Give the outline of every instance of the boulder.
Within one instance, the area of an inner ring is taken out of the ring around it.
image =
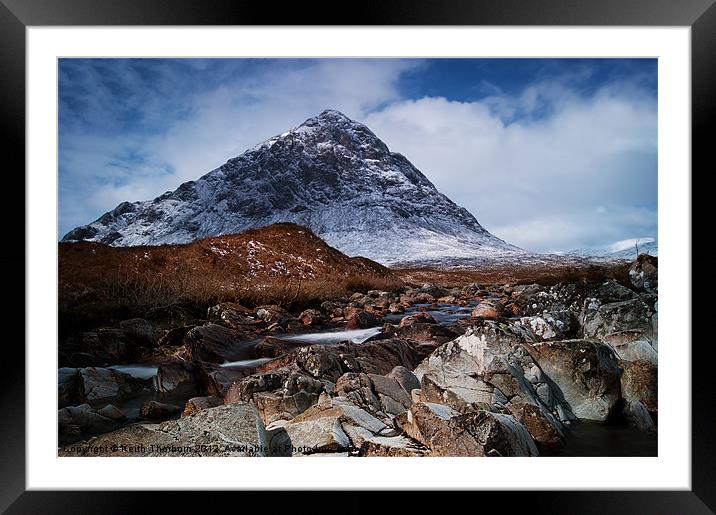
[[[159,364],[156,375],[155,386],[158,392],[168,393],[177,391],[180,392],[191,392],[196,391],[196,386],[194,376],[194,368],[188,363],[178,360],[175,360]]]
[[[290,421],[277,421],[267,427],[270,435],[270,447],[275,455],[299,455],[359,449],[366,441],[378,442],[381,438],[397,437],[396,431],[363,409],[353,404],[349,399],[340,396],[329,399],[310,408]],[[396,440],[392,444],[399,444]]]
[[[181,414],[183,418],[199,411],[223,405],[223,398],[216,396],[207,396],[203,397],[193,397],[187,401]]]
[[[127,418],[124,413],[112,404],[109,404],[100,409],[96,410],[97,414],[110,419],[117,421],[123,421]]]
[[[420,289],[420,293],[427,294],[435,298],[446,296],[450,293],[448,290],[437,284],[433,283],[424,283]]]
[[[158,347],[179,347],[184,344],[184,339],[187,333],[196,326],[194,325],[184,325],[172,328],[164,332],[159,338],[157,344]]]
[[[264,426],[252,407],[247,404],[232,404],[199,411],[186,417],[157,424],[134,424],[89,440],[86,444],[65,446],[59,450],[58,456],[145,456],[152,457],[175,456],[193,457],[198,456],[263,456],[267,454],[266,436]]]
[[[256,310],[256,317],[266,324],[277,324],[284,327],[293,317],[286,310],[279,306],[275,305],[261,305]]]
[[[209,320],[234,329],[246,330],[254,327],[261,322],[253,311],[237,303],[225,302],[208,308],[207,316]]]
[[[70,405],[79,403],[79,369],[75,368],[64,367],[58,369],[58,407],[61,408]]]
[[[197,364],[195,368],[195,374],[198,392],[206,395],[221,396],[223,397],[225,393],[232,384],[250,375],[254,372],[254,368],[248,367],[227,367],[209,363],[202,362]]]
[[[528,331],[533,341],[545,341],[569,339],[576,335],[576,322],[571,311],[566,310],[551,312],[545,312],[541,315],[529,316],[520,318],[519,323],[522,326]]]
[[[343,317],[343,309],[345,306],[345,302],[335,301],[323,301],[320,306],[322,312],[329,316],[336,317]]]
[[[311,327],[321,326],[325,322],[325,318],[321,311],[314,309],[307,309],[300,314],[298,318],[304,326]]]
[[[530,436],[524,426],[508,415],[480,411],[475,413],[461,414],[447,406],[430,403],[416,403],[411,406],[410,410],[396,418],[395,423],[407,436],[430,448],[430,456],[537,456],[538,452]]]
[[[598,339],[610,345],[621,359],[628,360],[642,359],[656,364],[658,360],[658,339],[656,329],[656,315],[645,301],[640,298],[604,304],[598,298],[586,298],[582,316],[582,324],[584,337]]]
[[[182,409],[181,407],[171,404],[163,403],[156,401],[146,401],[140,406],[139,418],[146,419],[163,420],[181,413]]]
[[[476,306],[472,310],[471,316],[475,318],[484,318],[491,319],[503,317],[505,313],[504,307],[501,303],[491,300],[483,300]]]
[[[543,372],[523,346],[520,335],[514,332],[512,326],[485,321],[480,324],[469,328],[465,335],[440,347],[417,367],[415,374],[421,378],[420,401],[445,404],[462,413],[471,413],[484,410],[514,414],[519,420],[530,414],[530,422],[539,416],[539,423],[525,424],[536,441],[553,443],[565,434],[562,423],[576,418],[567,403],[557,392],[558,388]],[[535,407],[524,408],[525,403]]]
[[[394,436],[392,437],[375,437],[370,439],[366,439],[358,450],[358,456],[367,457],[421,457],[427,455],[428,449],[424,446],[410,439],[403,436]]]
[[[397,303],[390,303],[388,307],[388,311],[392,314],[400,314],[405,312],[405,309],[401,304]]]
[[[292,419],[317,403],[319,397],[318,393],[301,390],[293,394],[265,392],[261,392],[253,394],[253,399],[260,417],[267,425],[278,420],[288,420]]]
[[[633,286],[638,290],[652,293],[656,293],[658,289],[658,258],[645,254],[640,254],[635,261],[631,265],[629,269],[629,278]]]
[[[643,403],[649,412],[656,413],[658,410],[658,367],[651,362],[640,360],[630,362],[621,362],[622,369],[623,369],[620,380],[621,386],[621,393],[624,400],[628,402],[633,402],[637,401]]]
[[[633,290],[613,280],[608,280],[592,289],[589,293],[591,297],[599,299],[602,304],[631,300],[637,298],[638,296]]]
[[[272,455],[285,456],[337,452],[349,449],[352,445],[341,425],[340,420],[336,417],[321,417],[293,423],[275,424],[269,427],[269,445]]]
[[[626,401],[623,408],[623,416],[630,425],[645,433],[656,433],[656,427],[650,414],[646,406],[641,402],[637,400],[632,401]]]
[[[310,343],[299,340],[294,340],[284,339],[268,336],[254,346],[251,350],[252,357],[257,358],[275,358],[292,351],[298,348],[310,345]]]
[[[543,409],[538,405],[527,402],[514,402],[512,401],[508,403],[509,412],[518,422],[522,423],[535,441],[544,445],[558,445],[564,443],[565,434],[561,425]]]
[[[585,300],[582,318],[582,324],[585,337],[602,339],[609,342],[610,336],[625,332],[636,332],[640,334],[647,334],[651,333],[650,318],[653,312],[645,302],[639,298],[609,303],[604,303],[596,297],[590,297]]]
[[[417,291],[419,292],[413,292],[409,294],[403,295],[400,296],[400,303],[405,306],[409,306],[417,304],[433,304],[435,301],[435,297],[434,297],[428,293]]]
[[[383,339],[368,341],[360,344],[344,343],[325,345],[313,345],[301,348],[295,352],[285,356],[286,360],[281,362],[281,366],[287,366],[292,363],[298,364],[301,368],[315,378],[327,379],[334,382],[342,375],[347,372],[362,372],[383,375],[387,374],[396,366],[400,365],[412,370],[418,363],[435,349],[435,345],[396,338]],[[266,369],[267,364],[256,368],[260,372]]]
[[[101,414],[96,411],[87,404],[83,404],[79,406],[70,406],[63,408],[58,411],[58,439],[61,444],[77,441],[90,435],[106,432],[116,428],[122,419],[105,416],[108,412]]]
[[[413,325],[417,323],[426,324],[436,324],[438,323],[433,316],[426,312],[418,312],[404,317],[400,320],[399,327],[407,327]]]
[[[398,328],[396,334],[398,337],[426,343],[441,344],[451,340],[459,336],[459,332],[450,327],[435,323],[428,323],[416,322]]]
[[[380,401],[377,394],[373,389],[373,384],[368,375],[364,373],[346,373],[337,380],[334,389],[335,394],[345,398],[355,405],[382,418],[388,418],[387,414],[383,410],[384,408]]]
[[[487,292],[484,287],[477,283],[471,283],[466,285],[462,288],[461,293],[471,296],[480,295],[487,295]]]
[[[465,374],[458,371],[445,371],[441,373],[436,371],[423,374],[421,381],[421,390],[420,399],[424,402],[442,404],[449,406],[461,413],[466,413],[492,409],[493,401],[496,395],[505,398],[501,393],[496,393],[493,385]]]
[[[346,318],[347,320],[347,329],[358,329],[375,327],[380,325],[381,321],[377,316],[364,310],[357,310],[351,314],[351,316]]]
[[[405,391],[410,394],[412,390],[420,388],[420,380],[410,370],[403,366],[395,366],[387,376],[396,380]]]
[[[413,402],[409,395],[395,378],[373,374],[363,374],[347,373],[339,378],[334,389],[335,394],[344,397],[357,406],[371,413],[384,420],[388,420],[392,417],[405,411]]]
[[[250,348],[254,345],[246,339],[251,337],[239,331],[215,324],[210,323],[202,326],[195,327],[188,332],[184,339],[188,361],[202,361],[220,364],[226,362],[250,359]]]
[[[238,402],[254,402],[260,415],[266,424],[282,419],[289,420],[301,413],[317,402],[321,393],[333,387],[331,382],[323,382],[312,377],[295,364],[288,367],[282,368],[270,373],[255,374],[234,382],[224,393],[224,403],[228,404]]]
[[[463,336],[444,344],[436,349],[414,369],[415,375],[420,379],[428,371],[447,368],[461,372],[467,375],[479,375],[490,371],[493,366],[501,367],[501,360],[516,345],[524,341],[523,337],[510,326],[499,324],[493,321],[483,321],[469,327]]]
[[[334,390],[335,394],[346,398],[356,405],[383,418],[388,418],[404,412],[412,403],[411,397],[395,378],[375,374],[353,373],[347,373],[340,377],[336,383]]]
[[[528,347],[531,355],[551,381],[555,383],[559,390],[558,394],[565,399],[576,417],[590,420],[605,421],[611,416],[620,398],[619,369],[616,356],[610,347],[598,341],[586,340],[565,340],[563,341],[536,343]]]
[[[127,374],[110,369],[97,367],[88,367],[78,369],[79,377],[79,396],[81,401],[91,403],[119,398],[125,398],[135,395],[144,389],[143,382]]]
[[[512,299],[517,307],[517,311],[526,316],[541,315],[546,311],[550,312],[568,310],[578,314],[581,308],[588,289],[587,285],[579,283],[566,283],[562,282],[549,287],[536,284],[515,286],[510,294]]]

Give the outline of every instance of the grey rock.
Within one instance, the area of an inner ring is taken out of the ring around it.
[[[609,346],[598,341],[584,340],[567,340],[555,342],[544,342],[529,346],[531,355],[545,373],[559,388],[559,393],[567,402],[577,417],[592,420],[604,421],[609,418],[620,399],[620,387],[619,383],[620,371],[615,354]]]
[[[178,456],[192,457],[197,456],[265,456],[268,450],[266,433],[262,422],[250,405],[237,403],[199,411],[189,416],[157,424],[134,424],[91,439],[84,445],[70,445],[60,448],[58,456],[85,456],[89,455],[110,456],[147,456],[151,457]],[[100,449],[99,454],[94,454],[93,449]]]
[[[105,368],[95,367],[79,368],[79,391],[81,399],[85,402],[94,402],[128,397],[140,392],[143,388],[142,383],[128,374]]]

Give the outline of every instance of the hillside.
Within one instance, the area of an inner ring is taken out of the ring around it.
[[[187,244],[126,247],[114,247],[96,242],[59,243],[59,312],[81,318],[121,314],[122,309],[139,313],[147,309],[181,303],[202,308],[224,300],[239,301],[247,305],[270,303],[302,305],[344,294],[357,289],[396,287],[401,283],[390,270],[379,264],[364,258],[350,258],[328,245],[309,230],[294,224],[284,223],[231,235],[206,238]]]

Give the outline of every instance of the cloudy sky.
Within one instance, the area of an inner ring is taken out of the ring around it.
[[[606,245],[629,238],[657,237],[657,65],[655,59],[491,59],[373,60],[337,59],[60,59],[59,67],[59,236],[76,226],[91,222],[123,201],[147,200],[200,176],[260,142],[297,125],[325,109],[336,109],[369,126],[392,150],[404,154],[446,195],[472,212],[486,229],[515,245],[535,251],[558,251]]]

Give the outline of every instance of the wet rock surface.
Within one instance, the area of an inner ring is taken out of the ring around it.
[[[625,425],[651,439],[657,431],[657,389],[658,335],[655,261],[644,259],[632,265],[627,281],[559,283],[551,286],[469,284],[455,288],[431,282],[395,292],[371,290],[291,312],[277,305],[247,306],[227,302],[209,308],[204,319],[178,315],[163,319],[161,311],[70,337],[58,378],[58,409],[61,455],[91,455],[92,450],[77,450],[82,443],[135,445],[134,449],[99,455],[260,456],[515,456],[558,455],[584,427]]]

